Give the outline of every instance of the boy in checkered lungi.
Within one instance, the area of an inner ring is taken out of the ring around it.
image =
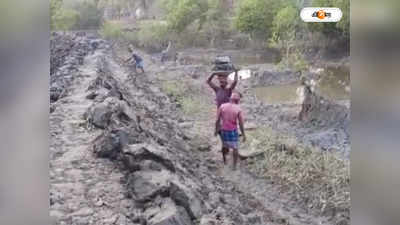
[[[215,127],[215,136],[220,134],[223,142],[223,146],[224,150],[223,153],[228,152],[231,148],[233,151],[233,168],[235,171],[236,167],[237,161],[239,157],[238,149],[239,145],[239,136],[237,128],[237,121],[239,124],[240,130],[243,138],[243,142],[247,141],[244,129],[244,125],[243,114],[241,109],[239,105],[240,97],[239,93],[232,93],[229,103],[222,104],[219,108],[217,114],[217,119]],[[225,161],[225,153],[223,156]]]

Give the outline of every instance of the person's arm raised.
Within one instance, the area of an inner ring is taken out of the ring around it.
[[[214,78],[215,74],[216,73],[211,73],[211,74],[207,80],[207,84],[214,90],[217,90],[218,87],[213,83],[212,79]]]
[[[237,70],[234,66],[235,75],[234,76],[234,80],[230,87],[231,90],[234,90],[237,84],[238,80],[238,68]]]

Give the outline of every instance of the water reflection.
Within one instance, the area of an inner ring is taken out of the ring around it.
[[[350,99],[350,72],[348,67],[327,67],[323,73],[316,88],[319,94],[329,99],[334,100],[345,100]]]
[[[350,73],[349,68],[343,67],[330,67],[323,69],[320,74],[319,78],[315,83],[315,91],[320,95],[328,99],[335,101],[346,100],[350,99],[350,92],[349,88],[350,82]],[[280,85],[269,86],[261,87],[256,87],[253,91],[258,98],[268,104],[289,103],[300,103],[302,98],[302,87],[300,83],[294,83],[296,84]]]
[[[298,90],[301,86],[299,83],[298,84],[282,85],[278,85],[263,87],[258,87],[254,88],[254,92],[257,98],[264,102],[268,104],[287,103],[291,103],[298,102],[299,98],[298,94]]]

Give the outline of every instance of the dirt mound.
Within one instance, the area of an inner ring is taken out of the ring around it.
[[[74,78],[74,76],[78,71],[78,67],[83,64],[84,57],[98,48],[104,48],[104,42],[98,39],[94,39],[93,37],[88,37],[80,33],[64,35],[56,32],[53,32],[50,39],[50,102],[56,102],[60,98],[66,95],[66,91]]]

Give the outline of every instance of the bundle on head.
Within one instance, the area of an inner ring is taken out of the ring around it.
[[[229,56],[217,56],[214,62],[214,66],[212,70],[213,71],[215,71],[220,76],[228,76],[234,69],[233,65]]]

